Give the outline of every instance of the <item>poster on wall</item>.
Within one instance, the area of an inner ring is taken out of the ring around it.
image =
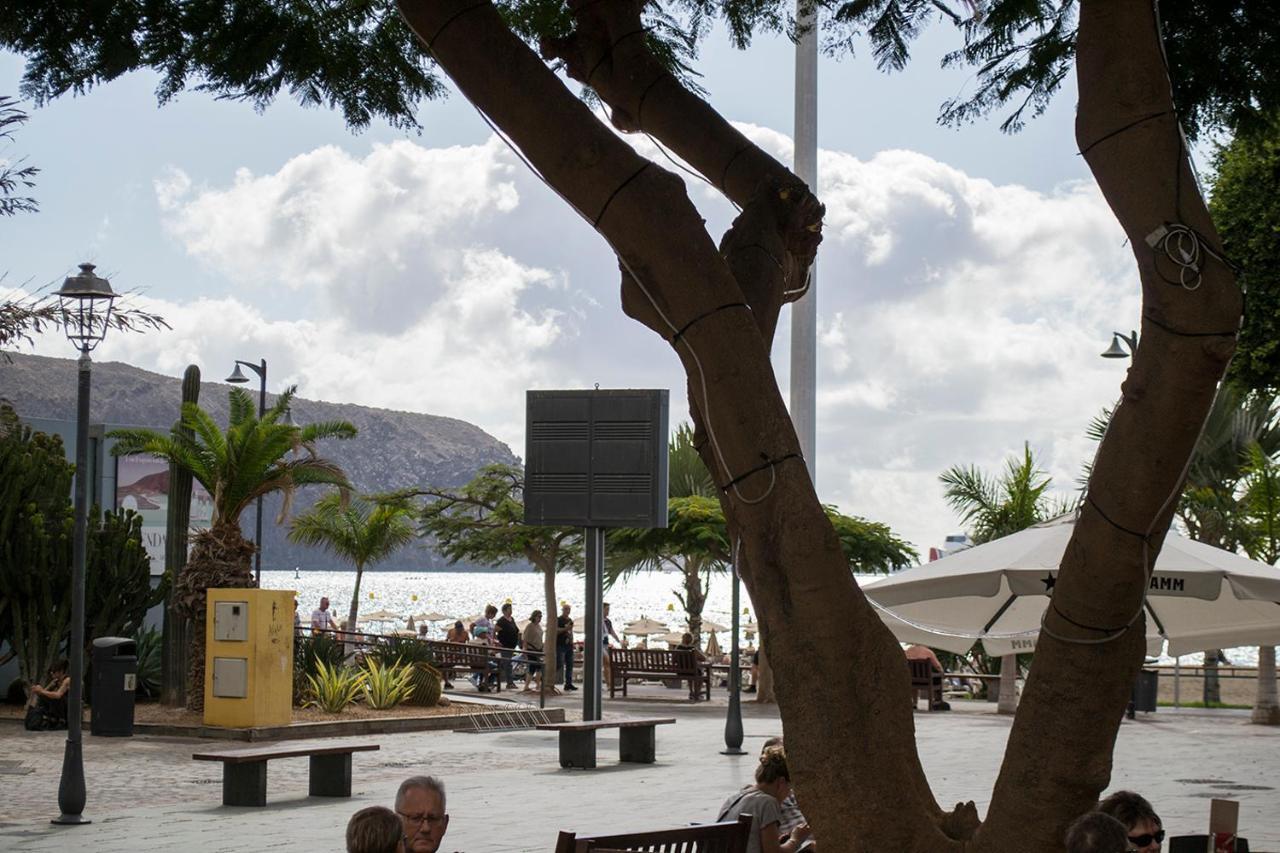
[[[142,533],[144,547],[151,559],[151,575],[163,575],[165,563],[165,551],[169,486],[169,466],[167,462],[150,456],[131,455],[117,458],[116,485],[116,508],[130,509],[141,515],[143,520]],[[194,530],[209,528],[212,516],[212,499],[202,485],[195,482],[192,490],[190,528]]]

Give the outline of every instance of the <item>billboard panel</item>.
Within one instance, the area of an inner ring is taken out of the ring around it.
[[[165,461],[144,454],[117,457],[116,487],[116,508],[135,510],[143,519],[142,533],[144,546],[151,559],[151,575],[163,574],[165,563],[165,550],[169,488],[169,464]],[[212,500],[207,491],[196,481],[192,490],[190,526],[192,530],[207,528],[211,524]]]

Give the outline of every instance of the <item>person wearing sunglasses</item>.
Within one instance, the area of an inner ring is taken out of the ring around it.
[[[1072,823],[1065,836],[1065,845],[1067,853],[1133,853],[1138,850],[1128,838],[1125,826],[1113,817],[1096,811],[1087,813]]]
[[[1113,817],[1126,827],[1129,841],[1138,853],[1159,853],[1166,834],[1162,827],[1162,822],[1148,801],[1136,792],[1122,790],[1112,794],[1100,802],[1098,811]]]
[[[401,820],[406,850],[410,853],[436,853],[448,828],[449,818],[445,806],[445,793],[443,781],[431,776],[415,776],[407,779],[399,786],[395,801],[395,811]]]

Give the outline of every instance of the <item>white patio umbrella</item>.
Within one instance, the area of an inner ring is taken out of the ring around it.
[[[643,636],[668,633],[670,630],[666,624],[643,616],[642,618],[627,624],[623,630],[623,635]]]
[[[996,656],[1033,650],[1045,608],[1076,518],[1070,513],[1019,532],[865,585],[865,592],[897,638],[962,654],[980,639],[987,653]],[[1169,532],[1155,564],[1146,603],[1147,654],[1157,655],[1167,640],[1169,654],[1177,656],[1208,648],[1280,644],[1280,569]]]
[[[729,627],[709,619],[703,619],[701,623],[701,630],[704,632],[716,633],[730,630]]]
[[[376,610],[371,612],[360,614],[364,621],[369,622],[396,621],[402,618],[399,614],[386,610]]]
[[[449,620],[450,618],[448,615],[435,611],[431,611],[412,615],[414,619],[420,622],[435,622]]]

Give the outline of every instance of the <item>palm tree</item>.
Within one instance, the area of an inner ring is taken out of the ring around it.
[[[1022,458],[1013,457],[1007,460],[1005,472],[999,477],[989,476],[974,466],[953,466],[939,477],[946,487],[944,496],[948,504],[959,513],[963,524],[972,524],[970,536],[977,545],[1012,534],[1069,510],[1070,502],[1051,500],[1047,494],[1052,479],[1037,466],[1028,443],[1024,443]],[[998,712],[1002,714],[1013,714],[1016,709],[1016,692],[1017,658],[1015,654],[1001,657]]]
[[[279,492],[285,497],[278,524],[288,514],[296,488],[321,483],[349,489],[346,476],[338,465],[317,455],[314,444],[327,438],[353,438],[357,428],[345,421],[318,422],[301,427],[282,422],[296,390],[291,387],[278,397],[274,406],[258,418],[255,400],[243,389],[230,389],[230,418],[225,432],[198,404],[184,402],[179,422],[167,435],[148,429],[121,429],[108,434],[116,440],[113,455],[147,454],[158,457],[190,472],[212,497],[211,527],[193,534],[191,557],[174,585],[174,607],[192,622],[190,663],[188,673],[188,707],[199,711],[203,706],[206,589],[250,587],[254,582],[249,563],[256,546],[243,538],[239,516],[261,496]]]
[[[1264,456],[1273,458],[1280,449],[1280,409],[1274,396],[1243,391],[1225,383],[1219,390],[1197,444],[1177,512],[1191,539],[1233,552],[1248,548],[1250,534],[1240,496],[1240,489],[1245,473],[1248,447],[1256,444]],[[1220,650],[1205,650],[1203,699],[1206,704],[1221,702],[1217,666]]]
[[[1241,501],[1246,513],[1246,550],[1250,557],[1273,565],[1280,564],[1280,464],[1275,457],[1266,454],[1257,442],[1247,447]],[[1255,724],[1280,725],[1280,698],[1277,694],[1275,646],[1261,646],[1259,650],[1257,692],[1251,719]]]
[[[288,537],[293,542],[318,547],[355,565],[355,583],[348,615],[350,630],[354,631],[357,624],[359,597],[362,574],[366,565],[380,561],[406,545],[415,538],[416,532],[411,520],[414,510],[403,501],[374,502],[364,497],[348,499],[339,491],[322,497],[311,509],[293,519]]]

